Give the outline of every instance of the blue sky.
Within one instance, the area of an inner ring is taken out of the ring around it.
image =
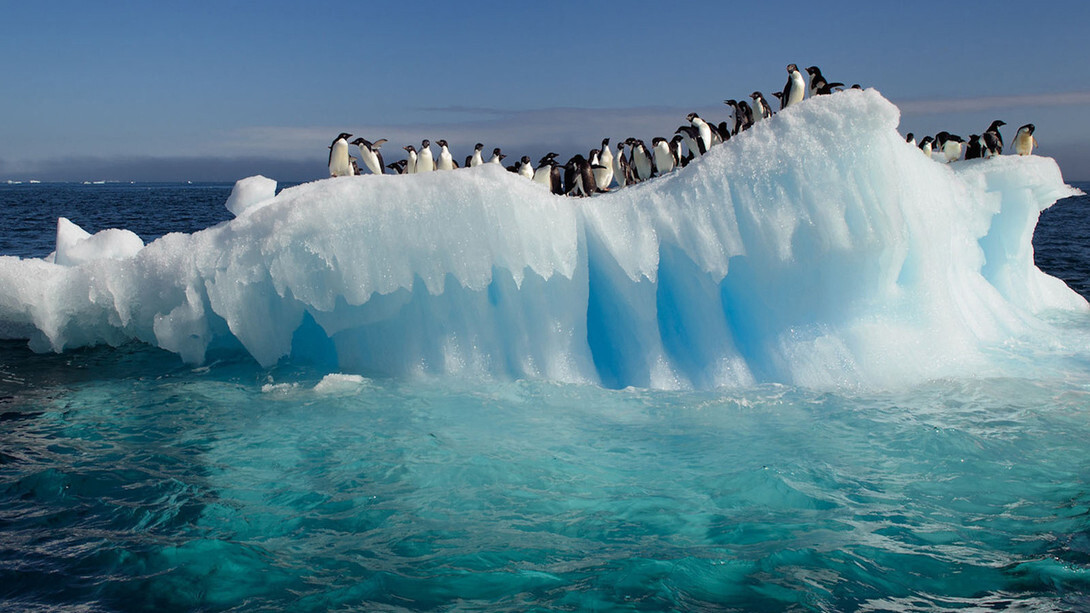
[[[459,160],[479,141],[515,156],[584,152],[606,137],[669,135],[692,109],[719,121],[727,116],[721,100],[782,89],[786,63],[820,66],[830,80],[875,87],[902,108],[901,131],[921,135],[944,130],[964,135],[982,131],[994,118],[1006,120],[1008,141],[1019,124],[1035,123],[1041,154],[1057,158],[1068,180],[1090,180],[1089,2],[824,2],[781,0],[774,2],[456,2],[436,3],[356,2],[329,4],[275,2],[1,2],[0,7],[0,179],[231,180],[259,172],[284,181],[323,177],[328,143],[339,131],[390,141],[384,150],[389,162],[401,157],[401,145],[446,137]]]

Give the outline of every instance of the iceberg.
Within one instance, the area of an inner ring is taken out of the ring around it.
[[[318,360],[334,372],[366,376],[467,375],[674,389],[778,383],[808,386],[881,386],[1001,368],[997,353],[1013,339],[1063,336],[1045,314],[1054,311],[1088,312],[1086,300],[1034,266],[1031,238],[1040,211],[1074,193],[1051,158],[1005,156],[940,165],[898,135],[899,110],[874,89],[817,97],[786,109],[672,174],[592,198],[564,198],[495,165],[421,175],[368,175],[320,180],[275,192],[275,182],[260,176],[240,181],[228,205],[237,218],[193,234],[174,233],[115,257],[86,257],[66,263],[0,256],[0,337],[26,339],[36,352],[138,340],[176,353],[187,362],[200,363],[215,351],[244,351],[265,368],[283,359]]]

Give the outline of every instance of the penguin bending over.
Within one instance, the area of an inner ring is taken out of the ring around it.
[[[370,171],[374,174],[379,175],[384,174],[385,165],[379,148],[387,141],[384,138],[372,143],[361,137],[353,141],[351,144],[357,145],[360,151],[361,158]]]
[[[329,148],[330,149],[328,166],[331,177],[348,176],[354,174],[352,169],[350,157],[348,151],[348,143],[347,139],[353,135],[346,133],[340,133],[333,141]]]
[[[821,73],[820,69],[815,66],[810,66],[806,70],[810,77],[810,93],[811,97],[818,95],[824,95],[831,94],[834,87],[844,87],[844,83],[828,83]]]
[[[1017,154],[1021,156],[1031,155],[1034,147],[1039,146],[1034,136],[1035,127],[1032,123],[1023,125],[1019,128],[1015,136],[1012,144]]]
[[[950,133],[943,131],[937,134],[935,138],[935,143],[938,148],[943,154],[947,163],[955,161],[960,158],[964,148],[964,139],[957,135],[948,134]]]
[[[965,151],[965,159],[968,160],[982,158],[984,155],[984,145],[982,137],[976,134],[971,134],[966,144]]]
[[[932,144],[934,140],[932,136],[925,136],[921,141],[918,146],[921,151],[930,159],[932,152]]]
[[[548,186],[551,184],[550,176],[552,167],[556,164],[555,158],[558,154],[550,152],[538,162],[537,168],[534,172],[532,179],[535,182]]]
[[[687,115],[687,120],[689,120],[692,126],[697,129],[699,135],[697,141],[700,155],[704,154],[710,149],[712,142],[711,129],[707,122],[698,116],[696,112],[692,112]]]
[[[407,160],[399,160],[395,162],[387,165],[386,164],[386,168],[393,170],[395,174],[401,175],[406,173],[406,169],[408,162]]]

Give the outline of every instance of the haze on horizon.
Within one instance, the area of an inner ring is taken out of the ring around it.
[[[1028,14],[1024,3],[1005,0],[978,7],[938,1],[891,7],[862,2],[813,3],[786,0],[765,8],[702,1],[667,7],[651,2],[527,5],[493,2],[437,4],[422,12],[387,4],[347,5],[332,12],[282,1],[262,4],[119,4],[91,5],[67,1],[46,4],[6,3],[3,8],[7,31],[0,39],[0,65],[8,85],[0,105],[0,180],[232,180],[258,173],[288,182],[325,177],[327,145],[339,131],[389,141],[383,150],[388,162],[403,158],[402,145],[446,138],[459,161],[479,142],[513,156],[584,153],[605,138],[669,136],[691,110],[718,121],[729,115],[721,100],[782,90],[788,63],[820,66],[830,80],[876,88],[902,109],[900,131],[921,137],[944,129],[965,136],[983,131],[992,119],[1004,119],[1008,143],[1019,125],[1035,123],[1041,154],[1057,159],[1068,181],[1090,180],[1090,86],[1076,77],[1085,73],[1085,29],[1090,5],[1069,1],[1041,4]]]

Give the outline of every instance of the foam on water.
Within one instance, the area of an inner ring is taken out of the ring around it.
[[[27,339],[38,352],[138,340],[175,352],[188,362],[201,363],[211,353],[244,350],[266,368],[286,357],[317,361],[341,372],[369,375],[451,374],[598,383],[609,387],[704,388],[774,382],[820,387],[862,385],[881,389],[954,374],[1008,374],[1009,361],[996,351],[1018,338],[1050,342],[1063,334],[1040,317],[1047,310],[1088,311],[1085,300],[1034,266],[1030,241],[1038,213],[1059,198],[1073,193],[1050,158],[1011,156],[946,165],[928,160],[896,134],[899,112],[875,90],[844,92],[794,105],[670,176],[588,200],[562,198],[495,166],[416,176],[361,176],[319,181],[275,192],[275,182],[259,176],[239,182],[229,202],[237,219],[194,234],[169,234],[123,259],[93,258],[63,267],[39,260],[0,257],[0,335]]]

